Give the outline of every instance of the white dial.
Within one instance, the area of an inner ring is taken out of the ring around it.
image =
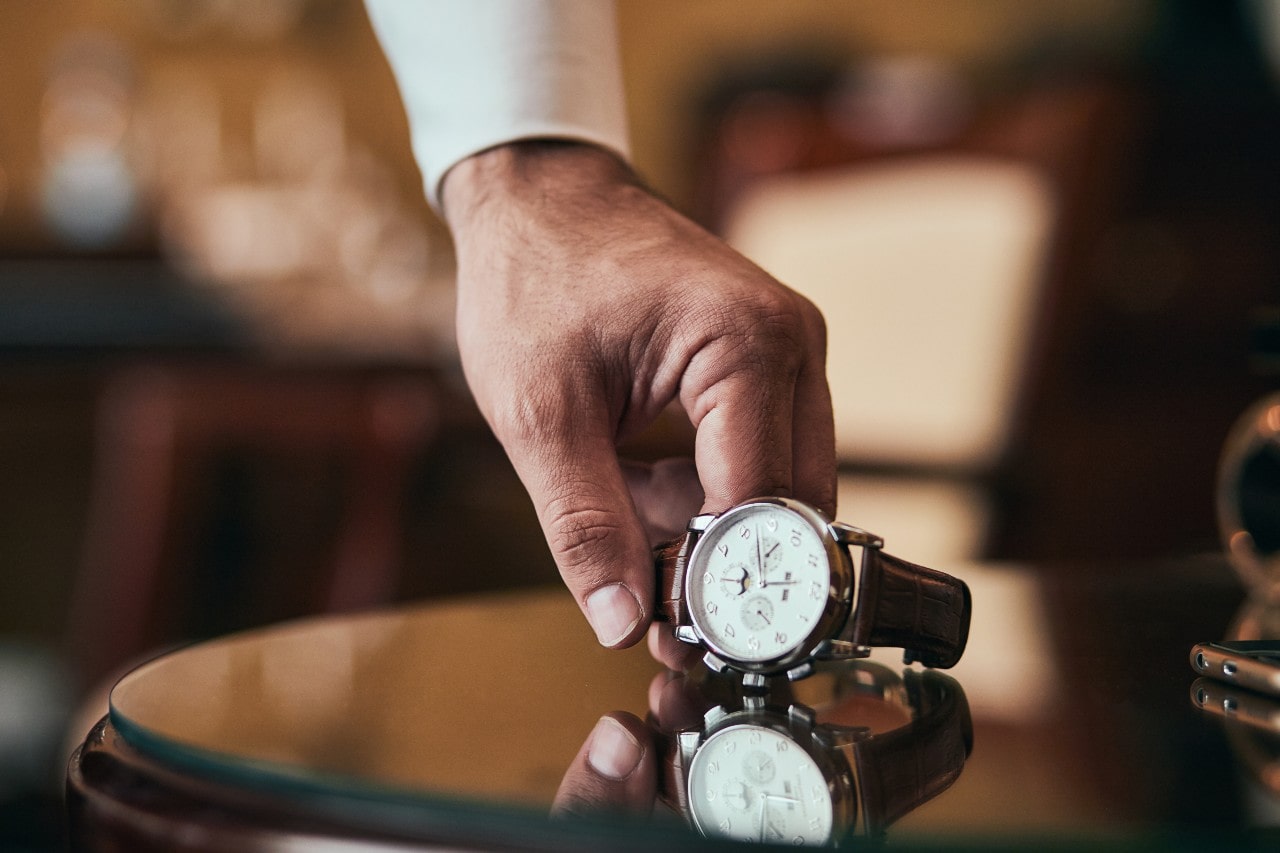
[[[734,839],[795,845],[820,845],[830,840],[833,822],[833,807],[829,785],[819,767],[804,750],[783,733],[757,725],[739,724],[715,733],[702,745],[690,764],[688,778],[690,808],[697,828],[704,834],[727,836]]]
[[[827,554],[819,534],[804,517],[786,507],[755,503],[713,522],[699,541],[687,572],[687,606],[700,634],[716,652],[740,661],[762,662],[780,658],[805,641],[818,624],[827,603],[831,581]]]

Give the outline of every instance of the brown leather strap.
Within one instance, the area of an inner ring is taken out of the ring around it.
[[[654,550],[655,573],[657,582],[655,619],[676,624],[680,623],[682,614],[684,574],[688,556],[690,535],[686,533],[675,539],[657,546]]]
[[[863,551],[863,567],[852,620],[843,637],[859,645],[899,647],[905,649],[905,662],[918,661],[928,667],[949,668],[959,661],[967,641],[970,620],[971,598],[967,585],[957,578],[895,557],[878,548],[866,547]]]
[[[920,674],[908,672],[904,675],[916,716],[910,724],[859,743],[854,752],[865,824],[870,834],[877,834],[902,817],[951,786],[960,774],[972,747],[972,725],[967,702],[957,682],[939,673],[927,672]]]

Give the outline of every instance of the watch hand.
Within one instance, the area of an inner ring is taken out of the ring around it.
[[[766,821],[766,816],[767,794],[761,791],[759,821],[759,841],[763,842],[765,833]]]
[[[797,804],[801,801],[794,798],[777,795],[772,795],[765,793],[764,797],[766,801],[771,800],[779,801],[793,804]]]
[[[755,527],[755,537],[757,545],[757,583],[760,588],[764,588],[767,584],[764,571],[764,560],[762,550],[762,541],[760,535],[759,524],[757,523]]]

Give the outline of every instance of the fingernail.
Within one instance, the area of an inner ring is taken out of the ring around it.
[[[588,753],[588,762],[595,771],[603,776],[616,780],[623,780],[637,768],[642,756],[642,748],[629,731],[613,718],[606,716],[599,720],[592,734],[591,743]]]
[[[615,584],[600,588],[587,597],[586,604],[589,620],[601,644],[605,646],[613,646],[632,632],[640,620],[641,614],[639,603],[635,596],[625,585]]]

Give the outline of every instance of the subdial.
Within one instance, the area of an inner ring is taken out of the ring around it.
[[[743,759],[743,771],[749,780],[757,784],[765,785],[771,782],[776,774],[776,764],[764,751],[754,750]]]
[[[774,618],[773,604],[765,595],[754,595],[744,603],[742,613],[742,620],[746,627],[753,631],[760,631],[768,628],[772,625]]]
[[[726,784],[722,792],[722,800],[728,806],[739,811],[746,811],[751,802],[748,790],[745,784],[740,781],[732,781]]]
[[[743,563],[735,563],[719,571],[719,578],[720,587],[725,594],[731,596],[740,596],[746,592],[750,583],[748,569]]]

